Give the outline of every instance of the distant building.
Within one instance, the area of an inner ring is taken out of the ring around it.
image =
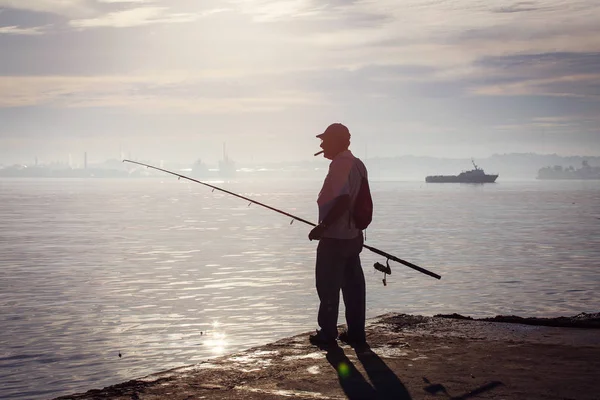
[[[236,172],[235,162],[228,157],[226,150],[226,145],[224,142],[223,147],[223,160],[219,160],[219,174],[222,179],[232,178],[235,176]]]
[[[564,168],[560,165],[550,166],[542,168],[538,171],[537,179],[544,180],[553,180],[578,179],[582,180],[593,179],[600,179],[600,167],[591,167],[586,160],[584,160],[580,169],[576,169],[571,166]]]
[[[198,159],[192,166],[192,168],[191,173],[193,177],[200,179],[209,177],[209,170],[207,166],[200,160],[202,159]]]

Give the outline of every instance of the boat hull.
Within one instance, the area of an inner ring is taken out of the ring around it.
[[[429,183],[494,183],[499,175],[486,175],[474,177],[463,177],[451,175],[436,175],[434,176],[427,176],[425,180]]]

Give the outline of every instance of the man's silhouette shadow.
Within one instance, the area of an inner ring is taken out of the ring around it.
[[[368,375],[372,385],[368,382],[347,357],[341,347],[335,346],[328,349],[326,357],[337,373],[340,385],[349,399],[384,399],[411,400],[410,394],[400,380],[388,366],[368,347],[357,349],[356,352],[358,358]]]
[[[370,385],[347,357],[344,352],[343,349],[336,345],[328,349],[326,357],[329,362],[336,371],[340,385],[349,399],[373,399],[376,395],[374,388]]]
[[[395,373],[388,367],[382,359],[367,346],[363,348],[358,348],[355,350],[358,358],[368,375],[376,391],[378,399],[410,400],[411,396],[406,388]]]

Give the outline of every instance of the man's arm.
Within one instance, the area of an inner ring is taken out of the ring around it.
[[[332,208],[319,225],[312,229],[308,236],[310,240],[319,240],[328,227],[339,219],[350,207],[350,195],[346,194],[340,196],[335,199],[335,202]]]

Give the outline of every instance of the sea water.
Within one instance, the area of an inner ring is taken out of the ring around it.
[[[308,241],[309,226],[245,201],[194,183],[167,177],[148,179],[0,179],[0,399],[42,399],[106,386],[175,367],[197,363],[210,358],[315,329],[318,300],[314,288],[315,242]],[[372,269],[373,262],[386,260],[366,250],[362,258],[367,284],[367,317],[389,312],[422,314],[455,313],[477,317],[507,314],[550,317],[600,311],[600,181],[504,181],[483,185],[374,181],[371,183],[376,212],[365,243],[442,275],[440,281],[394,262],[385,287],[382,283],[383,274]],[[216,184],[313,222],[316,218],[316,199],[321,180],[247,180]],[[344,323],[342,304],[339,323]]]

